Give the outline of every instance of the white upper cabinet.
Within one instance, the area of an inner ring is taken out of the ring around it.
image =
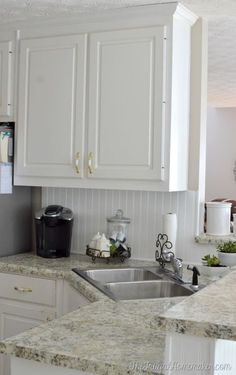
[[[19,97],[19,104],[17,138],[17,174],[24,176],[57,177],[82,177],[83,171],[78,164],[83,163],[84,127],[85,96],[86,58],[86,35],[74,35],[70,36],[27,39],[21,40],[20,45]]]
[[[13,70],[12,63],[12,55],[13,41],[9,40],[3,41],[0,40],[0,121],[8,120],[12,113],[12,68]]]
[[[89,178],[156,180],[162,180],[163,147],[162,143],[163,125],[162,119],[164,96],[163,90],[164,86],[163,66],[165,57],[165,27],[161,26],[154,28],[146,28],[98,33],[92,34],[90,40],[90,71],[89,94],[89,131],[88,142]]]
[[[26,185],[118,189],[165,191],[174,191],[187,190],[188,183],[190,82],[191,68],[191,29],[197,18],[190,12],[180,5],[173,3],[116,10],[87,18],[75,24],[39,29],[35,26],[31,31],[23,32],[19,47],[20,53],[16,154],[14,183],[18,185]]]

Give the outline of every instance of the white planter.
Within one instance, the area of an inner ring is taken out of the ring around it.
[[[207,234],[210,235],[221,235],[221,236],[230,234],[230,221],[231,209],[232,203],[218,202],[208,202],[206,203],[207,211]]]
[[[218,256],[222,265],[228,266],[232,266],[236,265],[236,253],[228,253],[218,252]]]
[[[198,266],[199,270],[201,275],[206,276],[212,279],[218,279],[222,275],[229,271],[229,267],[212,267],[205,265],[201,265],[203,266]]]

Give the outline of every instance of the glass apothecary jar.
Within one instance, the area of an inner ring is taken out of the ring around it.
[[[125,243],[127,239],[128,231],[128,227],[130,223],[130,218],[124,217],[123,211],[122,209],[118,209],[115,214],[114,216],[107,218],[107,234],[109,239],[115,242],[118,241],[121,243]]]

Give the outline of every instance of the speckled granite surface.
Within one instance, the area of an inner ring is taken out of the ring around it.
[[[48,260],[29,253],[0,258],[0,272],[16,273],[26,276],[34,276],[52,278],[64,278],[89,300],[94,302],[60,318],[48,323],[43,324],[26,332],[0,342],[0,351],[19,357],[49,364],[81,370],[100,375],[151,374],[160,374],[165,342],[165,334],[155,327],[154,317],[184,299],[179,297],[170,299],[114,302],[70,270],[74,267],[89,268],[148,266],[157,264],[153,262],[144,262],[130,259],[123,264],[119,262],[108,265],[101,261],[93,264],[88,256],[78,255],[73,255],[69,258],[65,259]]]
[[[37,257],[32,254],[22,254],[0,259],[0,272],[9,272],[25,275],[52,278],[65,278],[80,292],[89,299],[92,303],[51,322],[43,324],[26,332],[0,342],[0,351],[19,357],[49,364],[81,370],[100,375],[151,374],[161,374],[165,340],[165,329],[185,333],[216,337],[216,333],[225,338],[233,337],[233,323],[236,318],[236,302],[232,302],[232,283],[236,283],[236,271],[226,276],[230,280],[223,279],[190,297],[158,299],[154,300],[124,301],[114,302],[71,271],[72,267],[89,268],[94,268],[134,266],[150,266],[157,263],[130,260],[124,264],[119,263],[107,266],[104,262],[91,263],[91,259],[85,256],[73,255],[67,259],[49,260]],[[232,313],[229,312],[229,306],[232,306]],[[227,322],[224,327],[222,322]],[[227,294],[231,295],[230,300]],[[217,331],[219,325],[221,329]],[[188,273],[188,277],[192,274]]]
[[[156,262],[147,261],[147,262],[137,260],[129,259],[124,263],[116,261],[108,265],[102,260],[98,260],[94,264],[89,257],[85,255],[81,255],[73,254],[68,258],[48,259],[37,256],[32,253],[25,253],[21,254],[0,258],[0,272],[13,273],[28,276],[43,277],[53,279],[61,278],[65,279],[76,289],[92,302],[100,300],[109,300],[106,296],[70,270],[76,267],[81,269],[96,268],[117,268],[139,266],[146,266],[156,265]]]
[[[219,243],[230,241],[236,241],[236,236],[235,236],[232,234],[224,236],[210,235],[204,233],[195,237],[195,241],[200,244],[209,244],[216,245]]]
[[[22,358],[33,360],[49,364],[76,369],[102,375],[148,374],[161,374],[161,364],[163,359],[165,340],[165,334],[151,324],[156,315],[177,301],[167,301],[148,300],[144,302],[137,301],[116,303],[100,301],[84,307],[79,310],[66,315],[49,323],[45,324],[12,338],[5,340],[0,345],[0,350]],[[135,369],[137,367],[146,366],[147,362],[156,369],[147,372]]]
[[[236,300],[235,295],[236,275],[236,271],[232,271],[221,279],[210,285],[206,288],[191,296],[170,309],[161,316],[155,318],[158,329],[161,327],[168,331],[176,332],[191,335],[208,337],[231,340],[236,340]]]
[[[73,267],[78,267],[82,269],[95,268],[120,268],[137,266],[147,266],[156,265],[157,263],[153,261],[143,261],[139,260],[129,259],[123,263],[118,260],[114,259],[112,263],[108,264],[103,260],[96,260],[95,264],[91,260],[91,258],[85,255],[77,254],[71,254],[70,257],[66,258],[49,259],[40,257],[32,253],[24,253],[11,256],[5,257],[0,258],[0,272],[10,272],[32,276],[39,276],[53,278],[64,278],[66,272],[70,271]]]

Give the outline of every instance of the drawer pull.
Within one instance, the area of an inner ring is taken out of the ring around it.
[[[28,288],[20,287],[15,286],[14,289],[15,290],[19,292],[25,293],[29,293],[32,292],[32,288]]]

